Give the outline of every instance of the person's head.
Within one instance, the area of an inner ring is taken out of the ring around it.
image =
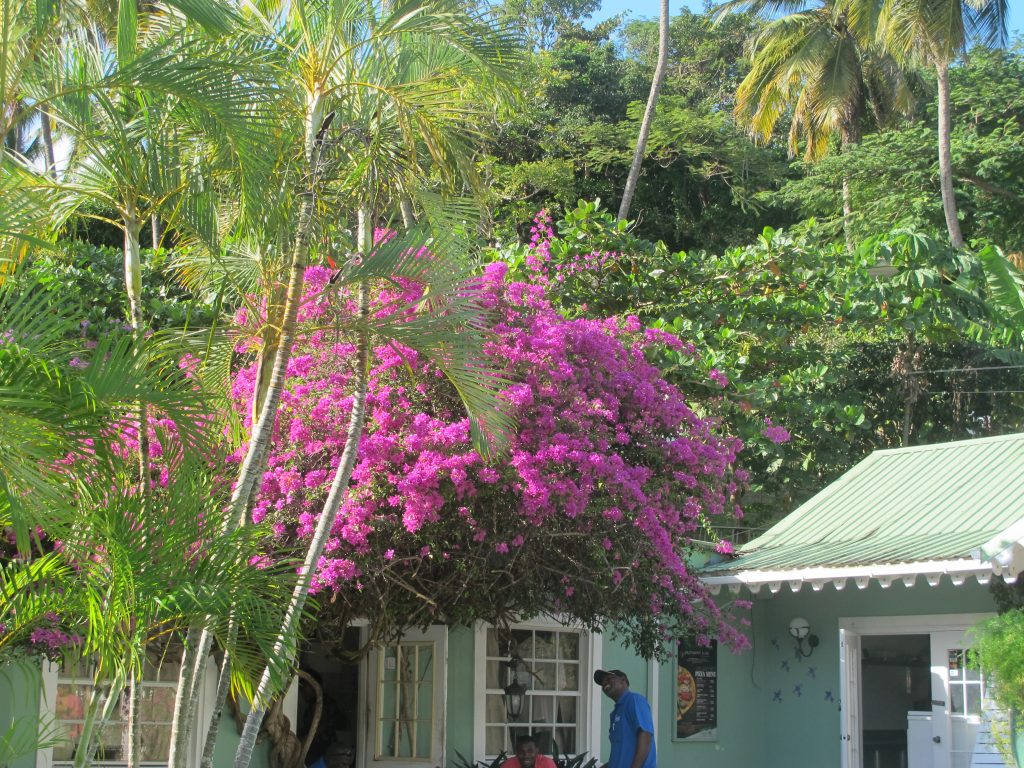
[[[533,768],[539,751],[535,738],[531,736],[522,736],[516,740],[515,754],[519,761],[521,768]]]
[[[620,670],[597,670],[594,674],[593,678],[596,684],[600,686],[603,693],[616,702],[629,688],[629,680],[626,674]]]
[[[352,747],[339,743],[335,743],[329,746],[324,756],[324,762],[328,768],[349,768],[355,763],[355,754]]]

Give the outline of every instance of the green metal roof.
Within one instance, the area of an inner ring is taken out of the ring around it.
[[[972,552],[1010,538],[1017,539],[1024,516],[1024,433],[925,446],[877,451],[756,539],[737,550],[737,558],[705,568],[703,574],[717,576],[747,571],[789,571],[808,568],[836,568],[972,558]]]

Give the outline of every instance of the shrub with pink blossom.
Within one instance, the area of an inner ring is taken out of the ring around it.
[[[450,382],[407,347],[381,342],[373,349],[367,406],[368,416],[351,484],[314,580],[326,621],[367,617],[381,633],[435,622],[464,623],[548,612],[597,628],[612,625],[642,653],[656,653],[666,633],[685,629],[741,647],[746,641],[706,593],[687,562],[692,541],[716,517],[738,514],[733,499],[741,473],[733,469],[740,441],[720,434],[716,423],[699,418],[647,357],[653,347],[668,344],[679,350],[693,349],[669,333],[644,331],[636,319],[564,319],[545,298],[545,280],[508,282],[504,264],[493,263],[480,276],[481,297],[494,323],[487,351],[514,383],[503,393],[519,425],[507,454],[491,464],[484,461],[471,443],[469,422]],[[294,350],[275,428],[269,467],[252,509],[253,520],[272,522],[278,547],[301,546],[313,530],[342,448],[352,397],[353,342],[339,320],[352,311],[351,302],[332,288],[328,269],[313,267],[307,271],[307,297],[300,314],[305,329]],[[257,371],[254,363],[237,373],[233,393],[238,413],[248,421]],[[404,283],[374,296],[376,311],[386,313],[418,297],[418,287]],[[544,261],[543,243],[534,243],[534,259]]]

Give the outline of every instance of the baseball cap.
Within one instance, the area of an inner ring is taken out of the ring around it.
[[[600,686],[604,686],[603,685],[607,676],[617,676],[623,678],[628,686],[629,684],[629,680],[627,675],[622,671],[617,669],[604,671],[606,670],[600,670],[595,671],[593,677],[595,683]]]

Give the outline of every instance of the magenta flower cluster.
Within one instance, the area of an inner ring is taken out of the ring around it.
[[[373,570],[398,566],[396,552],[454,562],[460,557],[459,540],[488,547],[495,558],[510,558],[546,529],[571,530],[596,542],[608,566],[601,575],[610,591],[624,586],[643,593],[651,611],[694,616],[700,630],[741,646],[744,637],[725,622],[686,563],[690,537],[715,516],[740,514],[733,501],[741,473],[733,469],[741,441],[720,434],[716,423],[700,419],[646,356],[655,344],[692,351],[692,347],[666,332],[644,330],[636,319],[564,319],[546,300],[543,264],[547,249],[543,231],[531,246],[536,278],[527,283],[508,282],[504,263],[489,264],[479,281],[480,301],[494,321],[486,352],[514,382],[502,393],[519,426],[506,457],[486,463],[471,443],[469,422],[449,381],[412,349],[378,340],[372,351],[366,423],[351,484],[314,579],[314,590],[338,592],[358,588]],[[354,344],[334,320],[352,311],[350,298],[330,288],[328,269],[313,266],[306,273],[307,293],[299,315],[306,328],[294,348],[273,437],[272,455],[252,512],[254,522],[269,521],[282,542],[310,537],[343,448],[352,399]],[[233,399],[248,428],[256,375],[255,363],[239,371],[234,381]],[[404,284],[374,296],[375,311],[387,313],[420,295],[417,285]],[[570,604],[584,574],[566,573],[557,608]],[[458,534],[439,537],[439,528]]]

